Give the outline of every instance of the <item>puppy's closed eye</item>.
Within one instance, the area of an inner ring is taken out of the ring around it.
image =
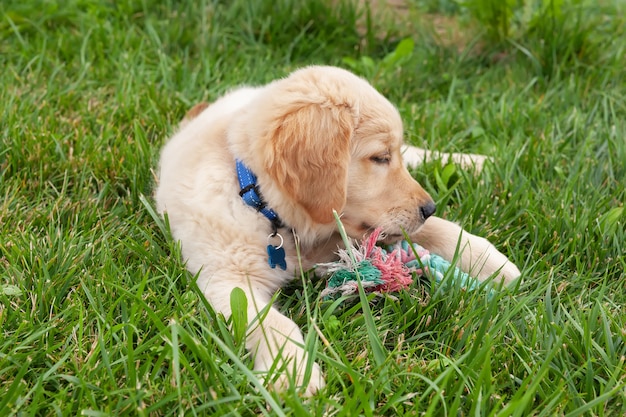
[[[380,154],[376,155],[370,157],[370,161],[380,165],[389,164],[391,160],[391,154],[387,152],[387,153]]]

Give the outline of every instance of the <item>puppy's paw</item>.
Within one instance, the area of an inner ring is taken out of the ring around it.
[[[266,385],[271,389],[277,392],[286,392],[290,386],[295,383],[297,389],[302,389],[305,396],[311,396],[315,394],[325,386],[325,382],[320,367],[317,363],[313,363],[309,375],[306,375],[307,357],[303,350],[293,345],[297,349],[283,349],[280,357],[275,358],[271,355],[257,354],[255,362],[255,371],[266,372],[275,369],[278,374],[271,374],[267,375],[263,378]],[[296,353],[294,350],[300,350]]]
[[[472,154],[454,153],[450,155],[450,159],[455,163],[461,166],[463,169],[477,173],[482,172],[484,166],[488,161],[492,161],[492,158],[482,155],[476,154]]]
[[[483,245],[485,249],[482,255],[477,258],[476,266],[480,265],[480,269],[477,274],[477,278],[482,281],[492,277],[497,281],[503,282],[506,286],[516,279],[520,277],[521,273],[518,267],[490,243],[484,239],[480,239],[484,242]]]
[[[507,261],[502,267],[499,273],[499,275],[506,285],[520,277],[521,273],[518,267],[513,263],[507,259]]]
[[[324,381],[318,364],[314,363],[307,353],[302,347],[305,343],[299,328],[293,321],[272,308],[263,319],[261,324],[252,330],[247,339],[247,347],[255,356],[254,370],[265,373],[264,378],[266,385],[278,392],[284,392],[291,386],[295,386],[304,390],[304,395],[311,396],[324,386]]]
[[[277,376],[268,376],[265,382],[270,389],[279,392],[286,392],[295,381],[296,390],[302,390],[303,395],[307,397],[313,396],[325,386],[325,382],[318,364],[314,363],[311,370],[310,377],[306,378],[304,370],[300,371],[294,376],[291,375],[291,371],[283,370],[281,374]]]
[[[311,396],[315,394],[322,389],[323,389],[325,385],[325,381],[321,371],[320,366],[316,363],[314,363],[311,371],[311,375],[306,387],[305,396]]]
[[[403,150],[403,160],[408,167],[416,167],[428,161],[439,160],[444,165],[453,162],[465,170],[472,171],[477,174],[481,172],[484,166],[488,161],[492,161],[492,158],[480,154],[458,153],[447,153],[435,151],[430,151],[408,145],[404,145]]]

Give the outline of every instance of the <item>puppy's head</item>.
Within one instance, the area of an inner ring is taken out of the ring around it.
[[[249,141],[249,152],[254,153],[257,166],[252,168],[263,172],[296,206],[301,207],[315,224],[328,224],[334,222],[333,209],[341,214],[347,233],[353,237],[359,237],[376,227],[382,227],[385,235],[400,239],[403,230],[409,233],[415,232],[434,210],[432,199],[410,175],[401,160],[402,122],[396,109],[368,83],[345,70],[329,67],[307,67],[271,84],[251,109],[254,118],[245,117],[255,126],[247,130],[249,136],[256,134],[256,138]]]

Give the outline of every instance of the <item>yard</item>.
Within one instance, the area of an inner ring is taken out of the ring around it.
[[[0,382],[0,415],[116,416],[123,415],[527,416],[626,416],[626,3],[621,0],[560,0],[490,1],[418,0],[352,3],[346,0],[165,0],[102,0],[32,1],[4,0],[0,5]],[[319,299],[325,283],[306,274],[275,297],[281,309],[301,325],[326,377],[327,386],[313,398],[303,398],[294,386],[283,395],[264,389],[242,344],[242,335],[204,301],[169,234],[168,225],[155,214],[152,196],[159,150],[187,110],[199,101],[210,101],[236,85],[266,83],[306,64],[340,65],[366,78],[397,106],[404,120],[406,142],[440,151],[482,153],[494,159],[478,176],[435,160],[411,172],[438,203],[437,214],[489,239],[522,268],[522,279],[510,288],[469,290],[458,286],[419,282],[405,292],[372,298],[366,307],[352,299],[334,303]]]

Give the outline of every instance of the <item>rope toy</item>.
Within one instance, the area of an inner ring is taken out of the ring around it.
[[[416,243],[410,244],[405,240],[384,248],[376,245],[382,229],[377,229],[360,243],[346,249],[339,249],[337,253],[339,260],[331,263],[318,264],[316,268],[321,275],[328,277],[327,286],[320,295],[325,301],[357,293],[358,289],[357,273],[364,291],[380,293],[396,292],[408,288],[413,282],[413,276],[425,276],[440,283],[452,265],[440,256],[431,253]],[[452,281],[468,289],[475,289],[480,285],[479,281],[454,266],[452,273]]]

